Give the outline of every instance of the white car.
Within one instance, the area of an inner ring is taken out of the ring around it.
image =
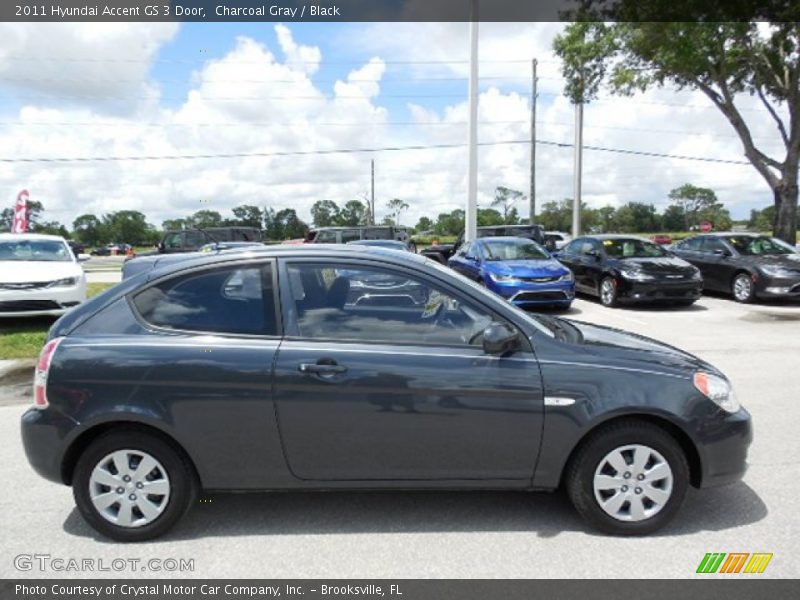
[[[545,243],[548,249],[560,250],[570,242],[572,238],[569,234],[557,231],[545,231],[544,235],[545,239]]]
[[[82,267],[63,238],[56,235],[22,234],[0,234],[0,317],[59,316],[75,306],[86,300],[86,278]]]

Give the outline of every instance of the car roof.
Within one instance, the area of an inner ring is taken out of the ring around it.
[[[320,258],[366,258],[381,256],[388,261],[397,263],[412,262],[419,264],[431,261],[427,258],[410,252],[400,253],[395,250],[373,246],[350,244],[314,244],[292,245],[277,244],[263,247],[256,246],[240,248],[231,248],[215,253],[192,253],[183,255],[185,259],[162,265],[157,265],[150,273],[153,278],[190,268],[218,263],[223,263],[244,259],[300,257],[316,256]]]
[[[0,233],[0,240],[49,240],[67,242],[62,236],[45,234],[27,233]]]
[[[584,235],[580,236],[575,240],[582,239],[608,240],[625,239],[633,239],[645,241],[652,243],[651,240],[638,235],[632,234],[596,234],[594,235]]]
[[[481,243],[488,242],[510,242],[515,240],[522,241],[529,243],[536,243],[535,241],[528,238],[515,236],[486,236],[475,240],[475,242]]]

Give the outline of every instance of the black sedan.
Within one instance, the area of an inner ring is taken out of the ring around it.
[[[603,305],[612,307],[622,303],[667,301],[689,306],[700,297],[703,286],[702,276],[698,269],[659,245],[643,238],[621,235],[596,235],[576,238],[561,251],[554,256],[574,272],[576,291],[598,296]]]
[[[192,505],[200,490],[429,489],[483,489],[554,490],[563,484],[579,513],[601,531],[629,535],[648,534],[669,522],[676,515],[689,485],[707,487],[737,481],[745,470],[752,423],[722,372],[697,357],[647,338],[599,326],[528,314],[455,272],[415,254],[371,247],[318,245],[280,246],[192,255],[137,274],[69,312],[54,325],[38,360],[34,383],[34,404],[22,417],[22,438],[29,462],[42,477],[71,486],[79,512],[96,530],[116,540],[133,541],[156,537],[171,528]],[[390,293],[380,302],[362,301],[375,290],[365,282],[387,281],[422,294],[418,302]]]
[[[687,238],[673,247],[674,253],[701,269],[706,289],[732,294],[735,300],[746,303],[758,298],[800,298],[800,255],[791,246],[767,236],[743,233],[716,233]]]

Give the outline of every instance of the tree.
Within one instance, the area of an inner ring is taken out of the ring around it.
[[[509,216],[512,205],[525,197],[522,192],[502,186],[498,186],[495,190],[495,196],[491,204],[492,207],[500,206],[502,209],[503,223],[508,224],[514,224],[509,221]]]
[[[419,220],[415,228],[419,232],[428,231],[432,230],[434,226],[434,222],[427,216],[422,216]]]
[[[659,231],[661,227],[661,220],[654,205],[636,202],[630,202],[618,208],[615,214],[615,230],[626,233],[646,233]]]
[[[28,200],[27,205],[28,230],[32,232],[39,231],[38,227],[41,225],[40,220],[40,215],[44,212],[44,208],[41,202]],[[10,231],[13,225],[14,215],[14,207],[3,209],[0,213],[0,231]]]
[[[338,224],[342,226],[357,226],[366,225],[368,216],[368,210],[364,203],[355,199],[347,202],[339,213]]]
[[[721,209],[722,205],[718,201],[715,192],[708,188],[698,187],[688,183],[674,189],[669,192],[669,198],[678,206],[684,217],[684,230],[689,231],[698,226],[702,220],[701,213],[706,212],[716,206]]]
[[[72,226],[75,237],[80,241],[89,246],[99,246],[104,240],[105,235],[103,229],[103,225],[100,219],[92,214],[85,214],[78,217],[73,221]]]
[[[409,209],[409,205],[405,202],[399,198],[395,198],[388,201],[387,205],[391,212],[390,215],[395,224],[400,224],[400,216],[403,211]]]
[[[703,92],[726,118],[740,139],[745,156],[772,190],[776,214],[774,228],[775,236],[794,244],[797,230],[798,170],[800,163],[800,28],[795,7],[790,3],[772,5],[775,21],[758,23],[764,16],[744,13],[750,5],[756,10],[760,3],[721,2],[697,3],[693,23],[686,17],[665,23],[665,17],[681,8],[686,12],[686,4],[665,0],[643,3],[636,0],[617,0],[610,9],[606,0],[584,0],[575,20],[554,42],[554,49],[563,61],[562,69],[567,81],[565,93],[574,102],[589,102],[596,97],[604,81],[613,93],[628,95],[666,84]],[[741,92],[757,97],[772,119],[786,152],[783,161],[775,158],[756,145],[748,123],[734,100]],[[786,116],[781,115],[780,105],[786,106]]]
[[[105,214],[102,218],[102,230],[107,240],[135,244],[149,244],[155,241],[157,237],[157,233],[154,227],[146,222],[146,216],[138,211],[124,210]]]
[[[316,227],[324,227],[333,226],[338,223],[340,210],[337,204],[331,200],[319,200],[312,205],[311,212],[313,222]]]
[[[546,230],[560,231],[567,232],[571,231],[572,211],[573,199],[565,199],[561,201],[551,201],[543,204],[537,216],[537,221]],[[585,202],[582,202],[581,211],[581,218],[584,225],[584,229],[589,230],[597,224],[598,218],[595,211],[587,206]]]
[[[189,225],[187,219],[179,218],[177,219],[170,219],[163,221],[162,226],[163,230],[167,231],[172,230],[180,230],[188,227]]]
[[[502,214],[497,210],[493,208],[486,209],[477,209],[477,226],[484,226],[503,225],[505,221]]]
[[[465,213],[463,209],[456,209],[449,213],[443,213],[439,214],[437,221],[434,227],[435,232],[439,235],[457,235],[464,229],[465,217]]]
[[[230,225],[238,225],[250,227],[255,227],[260,229],[264,227],[263,218],[263,212],[260,207],[253,205],[243,205],[232,208],[232,212],[235,218],[236,219],[230,220]]]
[[[192,228],[200,228],[219,227],[224,223],[221,214],[216,211],[205,209],[196,212],[187,219],[187,225]]]
[[[273,220],[276,237],[272,238],[277,240],[303,238],[309,229],[307,224],[300,220],[294,209],[287,208],[276,212]]]
[[[686,216],[683,207],[678,204],[670,204],[665,210],[662,217],[662,226],[664,230],[674,232],[686,230]]]

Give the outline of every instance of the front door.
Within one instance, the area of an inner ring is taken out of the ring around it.
[[[281,293],[287,336],[280,348],[275,367],[275,398],[283,445],[289,467],[296,477],[307,480],[515,480],[524,486],[532,476],[542,429],[543,392],[538,364],[528,349],[505,359],[486,355],[482,350],[481,333],[496,317],[485,308],[436,283],[406,273],[364,263],[326,264],[298,260],[281,265]]]

